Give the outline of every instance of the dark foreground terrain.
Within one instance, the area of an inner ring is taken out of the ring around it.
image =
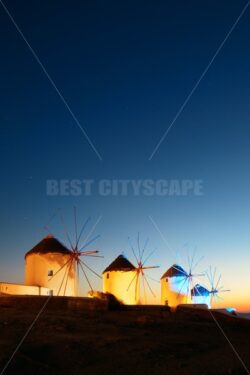
[[[83,305],[71,302],[67,299],[61,299],[59,302],[52,298],[17,352],[9,366],[4,373],[9,374],[106,374],[196,374],[232,374],[236,375],[248,373],[214,321],[208,311],[182,311],[174,313],[158,308],[118,311],[109,311],[103,306]],[[0,297],[0,374],[5,365],[46,300],[42,297],[34,298],[6,298]],[[249,370],[250,368],[250,321],[234,317],[228,317],[218,313],[214,315],[230,341]]]

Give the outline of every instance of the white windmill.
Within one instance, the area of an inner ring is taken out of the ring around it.
[[[210,309],[211,305],[211,299],[209,290],[204,286],[200,284],[196,284],[191,290],[191,293],[192,303],[196,305],[207,305]]]
[[[192,302],[191,295],[191,291],[194,287],[197,279],[198,278],[205,276],[205,273],[203,271],[202,273],[196,272],[197,267],[204,258],[203,256],[197,259],[196,254],[196,249],[191,256],[188,253],[187,257],[188,269],[187,273],[184,277],[184,279],[182,285],[180,285],[180,288],[179,293],[183,293],[182,292],[184,288],[186,295],[186,303],[190,303]]]
[[[187,256],[188,271],[183,268],[180,264],[174,264],[165,272],[161,278],[161,303],[166,304],[174,308],[181,304],[192,303],[191,292],[193,288],[197,278],[205,275],[204,273],[200,273],[196,272],[197,267],[203,258],[201,256],[198,260],[196,257],[196,253],[195,250],[190,258],[189,252]]]

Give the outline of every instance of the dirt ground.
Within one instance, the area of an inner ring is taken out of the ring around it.
[[[60,306],[56,308],[49,302],[45,309],[18,350],[4,374],[71,374],[142,374],[194,374],[215,375],[230,374],[239,375],[248,373],[208,312],[183,312],[171,313],[167,311],[154,309],[149,310],[143,309],[123,311],[110,311],[90,309],[73,309]],[[44,303],[43,299],[34,305],[30,302],[11,304],[1,303],[0,297],[0,375],[2,370]],[[231,343],[246,366],[250,370],[250,320],[224,316],[217,313],[216,318]]]

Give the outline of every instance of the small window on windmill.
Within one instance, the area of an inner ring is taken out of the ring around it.
[[[49,278],[50,277],[53,276],[53,270],[49,270],[48,273]]]
[[[109,273],[107,273],[107,279],[109,279]]]
[[[168,278],[166,278],[166,282],[168,283]]]

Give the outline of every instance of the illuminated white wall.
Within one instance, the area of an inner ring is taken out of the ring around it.
[[[210,309],[211,307],[211,300],[210,295],[207,296],[203,295],[205,296],[201,295],[197,295],[199,296],[192,296],[192,303],[195,304],[206,304]]]
[[[136,271],[132,270],[133,271],[112,271],[103,273],[103,293],[110,293],[114,295],[118,300],[125,304],[132,305],[139,303],[139,285],[136,291],[136,284],[135,279],[129,289],[127,290],[132,280],[136,276]]]
[[[33,286],[29,286],[18,284],[4,283],[0,283],[0,294],[9,295],[49,295],[49,289],[41,287]]]
[[[171,307],[176,307],[177,305],[182,304],[190,303],[189,290],[189,285],[188,280],[186,277],[180,276],[175,276],[173,277],[166,277],[162,279],[161,280],[161,304],[164,305],[168,305]]]
[[[25,263],[25,284],[31,286],[37,286],[47,288],[53,291],[53,295],[66,296],[76,296],[76,276],[75,267],[72,266],[69,272],[67,267],[67,274],[65,274],[66,270],[65,266],[56,276],[55,273],[70,259],[70,255],[66,254],[56,253],[49,253],[43,254],[33,253],[26,256]],[[49,276],[49,271],[53,271],[54,277]],[[62,286],[60,292],[59,291],[61,284]],[[67,285],[65,284],[67,279]],[[63,285],[62,282],[64,277]]]

